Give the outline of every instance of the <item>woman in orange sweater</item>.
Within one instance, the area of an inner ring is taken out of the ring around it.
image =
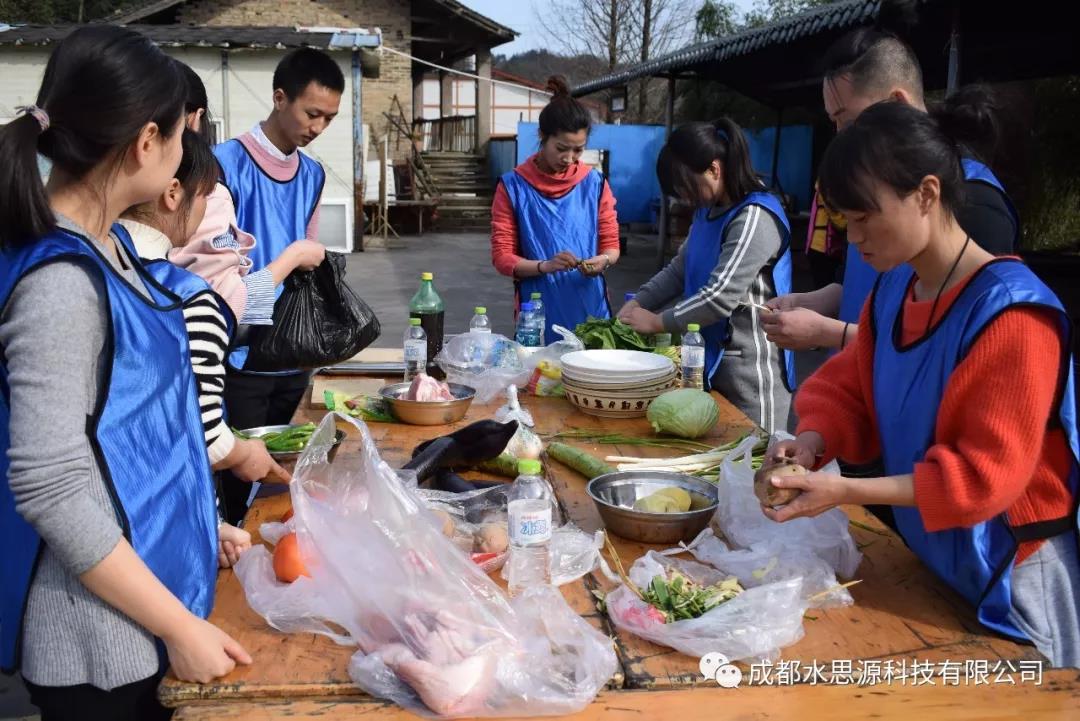
[[[554,96],[539,116],[540,150],[501,178],[492,205],[492,258],[494,267],[502,274],[513,277],[520,301],[527,301],[539,293],[545,307],[547,344],[560,338],[550,330],[556,324],[572,329],[590,317],[609,318],[611,314],[603,275],[620,257],[618,220],[615,211],[615,200],[607,182],[597,171],[580,162],[591,124],[587,109],[570,95],[565,79],[555,75],[547,83]]]
[[[851,479],[819,472],[776,480],[775,485],[802,491],[786,506],[762,509],[775,521],[812,516],[841,504],[891,504],[899,531],[910,548],[937,574],[978,609],[979,620],[992,630],[1033,643],[1056,666],[1080,666],[1080,567],[1077,528],[1078,480],[1076,407],[1073,384],[1069,320],[1056,296],[1017,258],[995,258],[964,232],[954,217],[964,182],[958,145],[930,116],[899,103],[882,103],[867,110],[832,142],[823,160],[820,178],[824,199],[848,218],[848,239],[881,276],[862,311],[857,338],[805,382],[796,399],[798,437],[771,450],[812,468],[836,457],[855,464],[883,458],[886,477]]]

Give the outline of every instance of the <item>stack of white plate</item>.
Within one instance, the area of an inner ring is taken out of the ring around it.
[[[644,415],[650,403],[658,396],[676,386],[676,369],[671,360],[663,355],[638,351],[618,350],[588,350],[570,353],[561,357],[562,378],[567,398],[585,413],[603,417],[626,418]]]

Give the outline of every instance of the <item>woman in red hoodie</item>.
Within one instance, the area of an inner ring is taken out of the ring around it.
[[[607,183],[598,172],[580,162],[592,123],[585,107],[571,96],[565,79],[556,75],[547,82],[553,97],[539,116],[540,151],[500,178],[492,206],[492,260],[498,272],[514,278],[518,299],[527,299],[539,292],[544,305],[546,322],[545,335],[548,344],[558,339],[551,329],[554,324],[572,329],[589,317],[611,318],[603,274],[618,261],[620,253],[615,200]]]

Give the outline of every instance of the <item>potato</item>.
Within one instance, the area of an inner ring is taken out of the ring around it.
[[[810,472],[804,467],[788,459],[777,459],[769,462],[756,472],[754,478],[754,492],[762,505],[773,508],[785,505],[801,494],[801,490],[788,488],[777,488],[771,483],[774,477],[805,475]]]
[[[639,499],[634,504],[633,509],[637,511],[656,513],[673,513],[678,512],[678,506],[676,501],[671,496],[658,492]]]
[[[503,553],[509,546],[508,530],[503,524],[491,523],[480,526],[474,537],[474,551],[480,553]]]
[[[443,535],[449,538],[453,538],[455,534],[456,525],[452,516],[445,511],[437,509],[432,509],[432,512],[441,523],[441,531]]]
[[[681,487],[668,487],[656,492],[657,495],[665,495],[671,498],[675,503],[677,507],[677,512],[686,512],[690,510],[692,503],[692,499],[689,493]]]

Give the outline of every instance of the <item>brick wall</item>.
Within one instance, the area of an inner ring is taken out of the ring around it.
[[[411,33],[410,0],[196,0],[182,6],[178,20],[182,24],[210,25],[279,26],[321,26],[381,28],[385,45],[406,52],[410,51],[408,38]],[[395,93],[404,108],[406,118],[411,120],[413,92],[410,61],[397,55],[386,53],[381,57],[381,77],[377,80],[363,80],[363,121],[372,128],[374,138],[381,138],[389,126],[383,113],[390,110],[391,101]],[[391,153],[397,158],[403,158],[407,150],[405,139],[400,140],[396,152],[391,139]],[[342,102],[351,102],[350,80],[347,76],[347,90]]]

